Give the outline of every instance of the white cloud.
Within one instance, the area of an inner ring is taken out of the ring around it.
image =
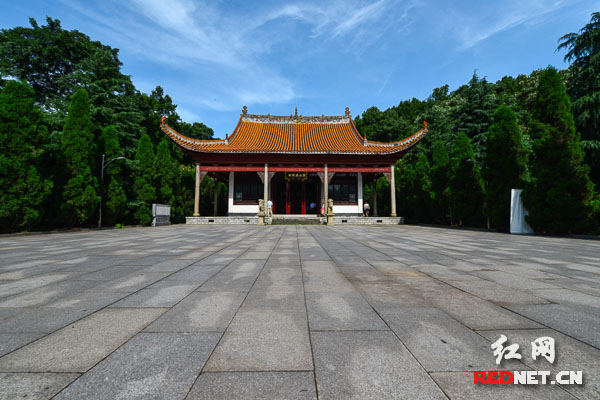
[[[250,11],[224,10],[215,5],[193,0],[132,0],[128,2],[107,1],[93,5],[81,0],[61,0],[70,6],[105,27],[111,34],[115,46],[135,53],[140,60],[144,58],[181,71],[191,83],[180,83],[189,90],[202,93],[202,99],[196,99],[195,104],[218,110],[238,110],[241,104],[264,104],[289,102],[298,97],[295,83],[278,69],[276,60],[270,60],[269,54],[274,46],[279,45],[285,36],[273,29],[273,25],[289,27],[300,23],[304,33],[308,27],[309,36],[304,39],[319,45],[324,41],[343,40],[349,51],[359,51],[381,35],[392,21],[398,22],[398,16],[393,17],[391,10],[404,10],[399,20],[406,19],[406,10],[413,6],[414,0],[406,1],[380,0],[366,4],[355,1],[332,1],[325,4],[302,2],[280,5],[249,7]]]
[[[446,26],[450,29],[456,28],[456,36],[460,43],[460,50],[470,49],[496,34],[523,25],[535,25],[543,22],[554,13],[563,8],[573,4],[573,0],[535,0],[528,1],[512,0],[507,2],[498,2],[491,6],[486,3],[485,9],[469,9],[467,14],[460,15],[455,12],[449,14]]]

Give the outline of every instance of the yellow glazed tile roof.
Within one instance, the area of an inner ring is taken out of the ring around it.
[[[427,122],[421,130],[409,137],[399,141],[387,143],[372,142],[359,135],[346,108],[346,116],[324,116],[318,117],[254,115],[248,114],[245,108],[234,131],[224,139],[212,140],[199,140],[186,137],[180,134],[166,124],[164,116],[160,128],[176,143],[181,147],[191,151],[205,153],[272,153],[295,154],[348,154],[367,155],[390,154],[408,150],[419,142],[427,133]]]

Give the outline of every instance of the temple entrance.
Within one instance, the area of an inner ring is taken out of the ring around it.
[[[305,173],[278,173],[273,178],[271,182],[271,197],[273,201],[274,214],[317,214],[320,210],[320,188],[321,182],[317,174]],[[313,203],[313,208],[310,207]]]

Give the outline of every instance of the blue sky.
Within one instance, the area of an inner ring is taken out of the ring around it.
[[[384,109],[412,97],[426,99],[435,87],[449,84],[451,91],[468,81],[474,71],[492,81],[551,65],[564,69],[563,52],[555,52],[559,36],[577,31],[589,21],[591,13],[600,9],[597,0],[550,0],[446,1],[438,0],[320,1],[304,0],[286,3],[279,1],[224,1],[204,2],[193,0],[89,0],[3,2],[0,27],[28,26],[28,17],[35,17],[41,25],[47,15],[61,20],[65,29],[78,29],[94,39],[119,49],[124,73],[129,74],[138,89],[147,93],[160,84],[178,106],[178,113],[188,122],[201,121],[214,129],[218,138],[234,130],[243,104],[247,105],[250,113],[280,115],[291,115],[296,105],[302,115],[341,115],[347,105],[356,116],[372,105]]]

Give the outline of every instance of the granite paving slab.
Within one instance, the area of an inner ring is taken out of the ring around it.
[[[329,398],[519,398],[597,398],[600,306],[600,242],[576,239],[498,234],[493,232],[414,226],[174,226],[76,232],[44,235],[0,236],[0,380],[0,397],[9,389],[10,396],[49,397],[60,391],[64,397],[151,398],[273,398]],[[503,362],[502,369],[583,370],[585,385],[505,388],[496,386],[475,387],[472,381],[474,368],[497,370],[490,345],[502,333],[513,342],[521,342],[524,360]],[[529,358],[531,337],[545,334],[557,338],[557,360],[551,367]]]
[[[206,360],[221,336],[214,333],[191,334],[171,333],[140,333],[101,362],[59,394],[56,399],[107,399],[146,398],[179,399],[184,398],[200,372]]]
[[[0,358],[0,372],[85,372],[163,313],[165,309],[111,309],[100,311],[68,326]]]
[[[306,307],[305,294],[301,285],[269,285],[259,285],[257,281],[252,290],[247,296],[243,304],[246,307],[262,307],[274,309],[283,309],[298,310],[303,313],[306,311]]]
[[[234,292],[196,292],[191,294],[178,304],[172,308],[147,327],[145,331],[158,332],[222,332],[226,329],[240,305],[245,298],[245,294]]]
[[[296,310],[274,310],[267,308],[252,308],[242,307],[237,313],[214,352],[206,364],[205,371],[305,371],[313,369],[312,357],[305,313],[300,313]]]
[[[448,396],[451,400],[455,399],[474,400],[488,399],[493,400],[536,400],[540,399],[557,400],[575,400],[576,398],[557,385],[475,385],[473,382],[473,372],[435,372],[430,374]]]
[[[373,309],[363,298],[360,294],[356,293],[343,294],[327,293],[306,293],[306,305],[308,313],[309,326],[311,330],[389,330],[388,326],[384,323]]]
[[[276,399],[288,399],[292,400],[317,399],[314,376],[313,372],[226,372],[214,373],[210,372],[200,375],[186,399],[202,399],[211,400],[215,399],[230,400],[242,399],[251,400]]]
[[[387,399],[410,398],[431,399],[446,399],[444,394],[392,332],[362,332],[341,331],[337,332],[312,332],[311,337],[315,362],[315,370],[319,397],[330,399]]]
[[[45,335],[45,334],[41,332],[39,333],[0,333],[0,357],[39,338]]]
[[[70,383],[79,377],[79,374],[65,373],[0,373],[0,400],[30,399],[33,400],[43,400],[51,398],[59,392]]]
[[[491,342],[495,342],[503,333],[513,343],[519,344],[519,351],[522,356],[522,362],[532,369],[550,371],[553,377],[558,371],[582,371],[584,385],[564,385],[563,389],[575,396],[582,399],[600,399],[600,377],[597,372],[600,368],[600,350],[551,329],[535,329],[532,330],[490,331],[480,332]],[[532,352],[532,343],[535,339],[547,336],[553,338],[555,342],[555,360],[551,363],[540,355],[533,361]]]
[[[511,306],[507,307],[515,312],[528,317],[540,323],[600,349],[600,308],[582,305],[552,304],[544,305],[527,305]]]
[[[198,286],[194,284],[190,285],[186,285],[179,281],[161,281],[124,298],[116,303],[111,305],[113,307],[172,307],[195,290]]]
[[[439,309],[419,307],[381,308],[377,311],[405,345],[427,371],[459,371],[492,370],[496,368],[495,360],[492,354],[489,342]]]

